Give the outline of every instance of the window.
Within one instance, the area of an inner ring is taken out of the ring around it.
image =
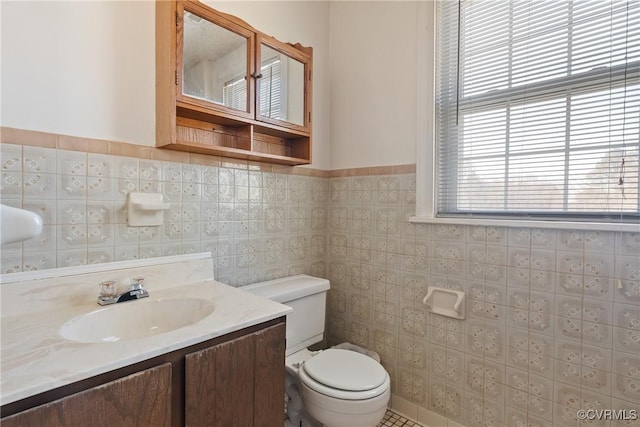
[[[458,216],[537,218],[617,220],[636,222],[640,219],[638,180],[640,103],[640,1],[573,0],[489,1],[461,0],[438,2],[437,24],[436,117],[437,216],[441,217]]]

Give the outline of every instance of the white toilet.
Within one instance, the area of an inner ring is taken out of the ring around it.
[[[288,414],[294,425],[298,427],[299,411],[298,390],[302,399],[302,403],[307,413],[327,427],[375,427],[383,419],[390,397],[390,378],[385,369],[374,359],[366,355],[353,351],[334,348],[312,353],[306,347],[322,340],[325,322],[326,294],[330,286],[328,280],[304,275],[298,275],[246,286],[242,289],[290,306],[295,310],[287,316],[286,336],[287,338],[286,349],[287,393],[290,399]]]

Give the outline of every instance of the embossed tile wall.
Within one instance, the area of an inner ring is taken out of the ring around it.
[[[607,421],[581,422],[576,418],[577,409],[636,409],[640,414],[640,233],[629,233],[447,225],[412,224],[407,221],[415,206],[415,174],[330,178],[328,275],[331,281],[328,330],[330,343],[349,341],[376,350],[392,377],[392,393],[428,411],[434,412],[466,426],[550,426],[554,427],[640,425],[640,421],[613,422]],[[429,285],[464,290],[469,298],[465,321],[428,314],[421,301]]]
[[[418,407],[467,426],[603,426],[640,425],[640,421],[582,423],[575,418],[577,409],[640,409],[640,233],[629,233],[444,225],[412,224],[407,221],[415,206],[415,174],[321,178],[266,172],[238,163],[237,167],[215,167],[0,143],[1,202],[39,212],[46,223],[42,235],[24,243],[3,246],[0,257],[2,273],[191,252],[212,251],[216,261],[216,277],[235,286],[301,272],[331,279],[328,309],[328,338],[331,344],[347,340],[376,350],[390,374],[394,394]],[[160,191],[172,205],[161,227],[131,228],[126,225],[125,194],[134,191]],[[421,302],[429,285],[465,290],[468,297],[466,320],[456,320],[428,314]]]
[[[39,237],[25,242],[3,246],[1,254],[2,273],[206,251],[214,252],[216,278],[230,284],[239,285],[300,273],[325,276],[325,266],[328,180],[324,178],[265,172],[241,162],[235,167],[214,167],[10,144],[0,144],[2,183],[0,194],[2,203],[38,212],[44,219],[44,231]],[[133,191],[160,192],[170,204],[161,227],[127,227],[125,206],[126,194]]]

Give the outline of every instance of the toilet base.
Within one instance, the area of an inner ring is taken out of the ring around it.
[[[380,395],[370,399],[362,400],[354,400],[346,401],[332,398],[328,396],[321,394],[301,383],[300,390],[305,409],[312,417],[321,423],[325,427],[376,427],[384,417],[390,398],[390,388]]]

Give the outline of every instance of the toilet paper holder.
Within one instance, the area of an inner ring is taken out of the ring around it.
[[[429,286],[427,290],[427,295],[424,297],[423,302],[431,312],[445,316],[460,319],[465,319],[465,293],[461,291],[437,287],[433,287]]]

